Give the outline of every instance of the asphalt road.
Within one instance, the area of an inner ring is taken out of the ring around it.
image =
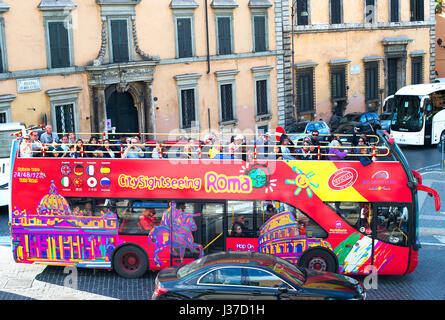
[[[155,272],[149,272],[141,279],[130,280],[121,278],[113,271],[84,269],[77,269],[75,284],[69,281],[72,271],[59,267],[17,264],[13,262],[8,239],[7,212],[0,212],[0,300],[28,300],[32,299],[47,300],[71,299],[90,300],[141,300],[150,299],[154,288]],[[412,274],[400,276],[378,276],[371,284],[376,288],[367,290],[369,300],[445,300],[445,257],[445,206],[440,213],[434,210],[434,200],[422,193],[418,198],[421,206],[420,217],[420,237],[422,245],[419,255],[419,265]],[[440,171],[441,153],[434,147],[402,147],[412,169],[418,170],[422,175],[424,184],[433,188],[439,192],[441,199],[445,199],[445,172]]]

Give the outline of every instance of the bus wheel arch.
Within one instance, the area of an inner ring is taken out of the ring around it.
[[[113,253],[111,261],[113,269],[121,276],[125,278],[138,278],[144,275],[149,269],[149,259],[147,254],[143,248],[138,245],[133,243],[129,244],[124,243],[116,248]]]
[[[319,246],[305,250],[298,260],[298,266],[313,270],[320,271],[324,271],[338,273],[339,271],[339,265],[337,257],[332,251],[326,248]]]

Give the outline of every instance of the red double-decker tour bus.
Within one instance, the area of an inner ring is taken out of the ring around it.
[[[365,166],[352,151],[346,160],[325,160],[330,149],[324,146],[312,151],[316,160],[277,159],[270,146],[268,155],[258,149],[259,144],[253,143],[232,153],[250,153],[246,160],[222,156],[223,148],[206,149],[201,143],[195,144],[194,155],[185,145],[157,144],[154,149],[143,143],[137,153],[146,154],[141,158],[123,158],[125,146],[114,150],[116,157],[104,158],[85,153],[76,158],[51,156],[51,151],[40,150],[31,157],[22,157],[20,151],[23,141],[15,140],[12,152],[10,226],[14,259],[18,263],[100,268],[111,268],[124,277],[139,277],[149,269],[154,270],[189,262],[206,254],[221,251],[257,251],[278,256],[305,268],[352,274],[368,274],[374,269],[380,274],[403,274],[412,272],[417,266],[419,247],[419,218],[418,191],[425,191],[435,196],[437,211],[441,205],[437,192],[422,185],[420,175],[410,169],[401,151],[389,136],[382,133],[375,136],[377,142],[367,147],[368,156],[378,159]]]

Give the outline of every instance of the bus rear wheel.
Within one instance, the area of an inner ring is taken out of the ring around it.
[[[333,272],[338,273],[338,264],[336,259],[333,254],[326,250],[320,249],[314,249],[306,252],[301,256],[298,262],[298,265],[307,269],[317,271],[322,271]]]
[[[148,268],[148,262],[144,252],[140,249],[134,246],[124,246],[118,250],[114,256],[113,261],[114,270],[121,276],[125,278],[136,278],[140,277],[144,275]]]

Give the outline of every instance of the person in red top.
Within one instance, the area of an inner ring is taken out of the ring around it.
[[[146,209],[142,215],[139,218],[138,226],[141,231],[149,231],[153,229],[155,225],[156,219],[154,209]]]

